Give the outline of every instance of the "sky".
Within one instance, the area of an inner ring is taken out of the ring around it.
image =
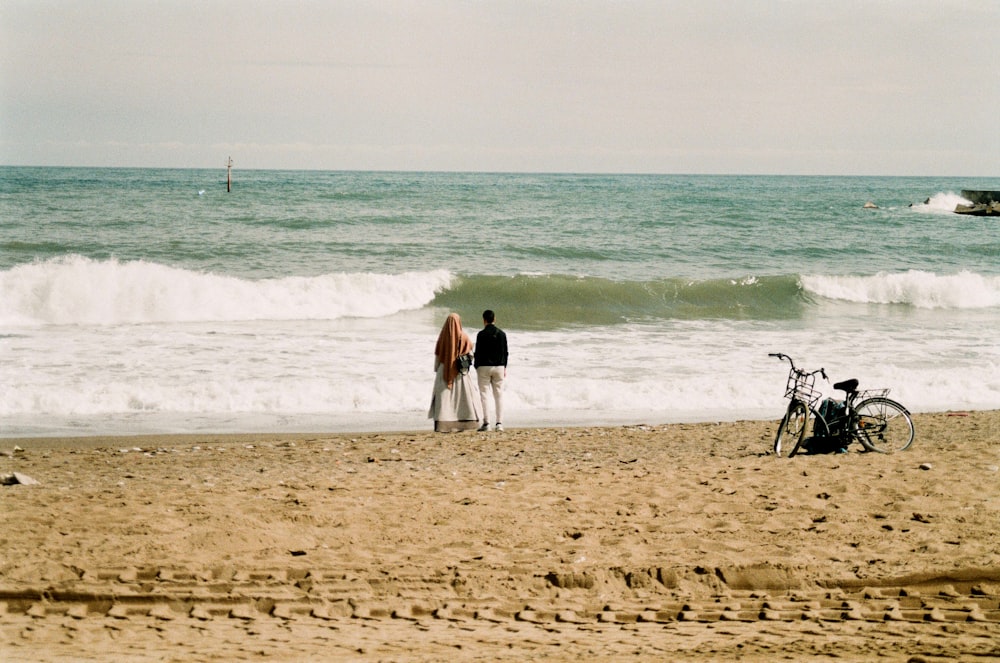
[[[236,168],[250,169],[978,176],[1000,176],[1000,0],[453,0],[0,0],[0,165],[220,168],[231,156]]]

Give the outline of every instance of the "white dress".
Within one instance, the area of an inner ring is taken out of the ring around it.
[[[456,376],[451,389],[448,388],[443,376],[443,366],[435,357],[435,368],[436,372],[431,405],[428,414],[428,418],[435,420],[435,432],[455,432],[477,428],[482,415],[476,384],[471,371]]]

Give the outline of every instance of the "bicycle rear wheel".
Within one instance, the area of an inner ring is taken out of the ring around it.
[[[795,455],[803,439],[806,427],[808,415],[808,409],[802,401],[792,400],[780,424],[774,443],[774,452],[776,456],[785,455],[790,458]]]
[[[869,451],[888,453],[906,450],[914,441],[915,431],[909,412],[901,404],[883,397],[875,397],[863,401],[855,407],[856,422],[851,434]]]

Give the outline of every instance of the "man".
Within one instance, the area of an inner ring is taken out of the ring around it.
[[[484,328],[477,333],[474,357],[474,362],[477,372],[478,383],[483,409],[483,424],[478,430],[482,432],[489,430],[489,410],[487,405],[489,392],[491,388],[495,406],[495,431],[503,431],[502,417],[503,415],[502,392],[508,358],[508,347],[505,333],[495,326],[495,314],[491,309],[483,312]]]

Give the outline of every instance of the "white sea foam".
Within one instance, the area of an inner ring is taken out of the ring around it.
[[[1000,306],[1000,277],[982,275],[966,271],[944,276],[916,269],[900,273],[880,273],[869,276],[836,276],[818,275],[804,276],[800,279],[806,291],[828,299],[862,303],[887,304],[905,304],[928,309],[980,309]]]
[[[971,202],[960,195],[953,192],[940,192],[925,200],[923,203],[912,205],[912,209],[919,212],[930,213],[953,213],[957,205],[970,205]]]
[[[0,325],[39,324],[113,324],[209,321],[337,319],[351,317],[380,317],[423,307],[452,282],[447,270],[398,274],[328,274],[312,277],[289,277],[256,281],[187,270],[143,261],[94,260],[78,256],[25,264],[0,272],[0,292],[5,293],[0,305]]]
[[[0,337],[4,379],[15,388],[0,391],[0,435],[123,433],[142,431],[410,429],[423,426],[433,378],[433,344],[446,312],[425,304],[451,278],[445,273],[421,273],[395,277],[351,275],[248,281],[142,263],[73,259],[17,267],[0,275],[4,292],[13,292],[19,308],[0,302],[7,320],[19,316],[32,322],[19,327],[7,326]],[[824,366],[834,380],[857,376],[865,387],[892,387],[892,395],[915,411],[955,408],[994,408],[1000,401],[1000,346],[983,335],[992,322],[1000,285],[997,279],[964,272],[949,276],[908,272],[860,277],[804,277],[803,284],[814,295],[851,302],[902,302],[911,305],[892,316],[871,316],[820,303],[807,325],[788,325],[781,321],[685,320],[552,331],[509,330],[511,358],[507,390],[508,425],[688,421],[780,417],[787,366],[767,357],[767,352],[784,351],[808,368]]]
[[[433,380],[433,343],[445,312],[430,308],[396,315],[392,320],[362,319],[80,326],[56,325],[29,328],[0,340],[5,362],[5,379],[19,387],[0,392],[0,435],[104,432],[228,430],[362,430],[367,427],[400,430],[428,426],[425,416]],[[822,334],[813,326],[797,329],[766,322],[716,321],[676,321],[646,325],[602,327],[574,332],[508,330],[511,348],[506,397],[508,425],[566,424],[779,418],[788,366],[767,356],[767,352],[787,352],[803,367],[825,367],[833,381],[857,376],[866,388],[891,387],[896,398],[915,411],[995,407],[1000,401],[1000,346],[983,342],[981,326],[930,313],[917,330],[897,319],[831,320]],[[836,396],[829,384],[818,385],[826,394]]]

